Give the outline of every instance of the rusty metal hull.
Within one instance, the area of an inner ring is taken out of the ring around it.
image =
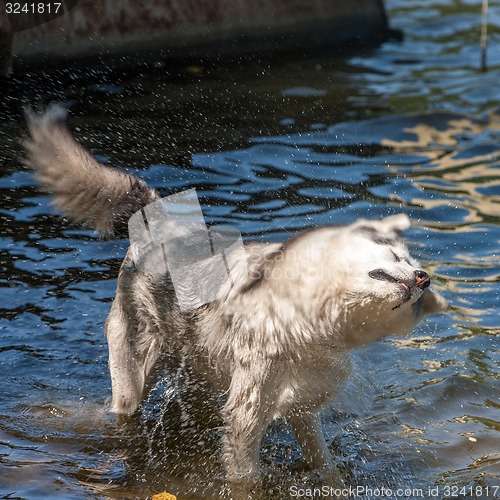
[[[146,51],[160,51],[167,56],[205,56],[209,55],[230,56],[261,50],[272,50],[333,44],[338,45],[383,34],[388,28],[382,0],[208,0],[80,0],[76,6],[63,15],[38,26],[11,34],[9,18],[4,13],[0,18],[0,46],[5,57],[8,50],[15,56],[28,61],[42,57],[59,58],[113,54],[135,54]]]

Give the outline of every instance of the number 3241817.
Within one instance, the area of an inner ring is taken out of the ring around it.
[[[19,3],[10,3],[5,3],[6,14],[57,14],[62,7],[62,3],[60,2]]]
[[[448,498],[465,498],[463,497],[480,498],[484,497],[487,498],[496,498],[500,497],[500,486],[478,486],[461,487],[455,486],[445,486],[442,492]]]

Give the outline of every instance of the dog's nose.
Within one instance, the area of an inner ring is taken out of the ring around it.
[[[427,288],[430,284],[430,278],[428,274],[425,271],[421,270],[416,270],[415,272],[416,286],[423,289]]]

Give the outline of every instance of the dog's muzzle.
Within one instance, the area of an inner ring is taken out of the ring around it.
[[[415,270],[414,275],[414,279],[410,281],[406,280],[402,280],[395,277],[389,274],[381,269],[375,269],[368,273],[371,278],[382,281],[387,281],[393,283],[397,283],[402,284],[410,288],[415,286],[423,290],[430,285],[430,277],[425,271],[421,270]]]

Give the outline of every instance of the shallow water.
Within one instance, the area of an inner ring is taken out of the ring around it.
[[[147,67],[124,71],[102,70],[91,73],[29,74],[4,85],[0,107],[0,251],[2,299],[0,306],[0,492],[1,498],[142,498],[165,489],[183,498],[219,498],[225,484],[218,458],[217,418],[188,413],[199,402],[191,400],[178,373],[161,380],[134,421],[120,422],[105,412],[110,386],[102,327],[114,294],[116,272],[128,242],[102,242],[90,231],[72,226],[58,218],[21,165],[19,139],[25,133],[20,106],[57,100],[72,101],[70,124],[78,138],[103,161],[129,168],[165,194],[196,186],[209,223],[231,223],[248,238],[278,241],[303,228],[401,212],[410,214],[415,226],[406,234],[413,253],[433,275],[434,284],[453,304],[448,315],[428,317],[409,338],[390,338],[355,353],[355,372],[341,397],[324,415],[324,429],[348,485],[392,489],[384,498],[493,498],[500,495],[500,358],[499,333],[500,159],[500,7],[490,4],[489,72],[480,74],[478,44],[480,16],[477,2],[391,0],[388,6],[393,26],[405,30],[406,38],[354,56],[318,55],[282,60],[249,61],[225,66]],[[262,460],[267,498],[294,498],[304,488],[321,485],[321,480],[308,473],[289,429],[279,422],[272,428],[263,445]],[[356,498],[375,498],[361,489]]]

